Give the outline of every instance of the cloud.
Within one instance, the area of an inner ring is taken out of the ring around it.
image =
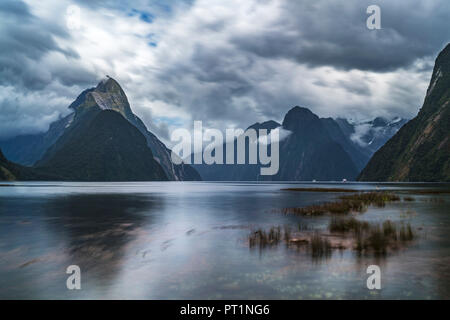
[[[366,0],[335,1],[331,0],[318,0],[313,3],[309,1],[281,1],[273,12],[276,17],[270,21],[271,27],[267,26],[262,34],[261,28],[248,30],[235,34],[231,40],[239,47],[263,57],[291,59],[312,66],[330,66],[347,70],[354,69],[377,71],[387,71],[408,66],[416,60],[436,53],[436,48],[440,48],[449,37],[441,36],[448,33],[448,25],[446,15],[436,14],[439,10],[450,10],[449,4],[444,1],[432,1],[424,3],[423,1],[378,1],[377,3],[381,8],[382,30],[371,32],[366,27],[366,8],[374,2]]]
[[[275,129],[279,131],[278,132],[275,136],[273,129],[268,135],[268,137],[264,136],[265,137],[261,136],[258,138],[258,142],[265,145],[270,144],[274,142],[280,142],[284,140],[290,135],[292,134],[292,131],[282,128],[284,127],[279,127]]]
[[[425,2],[417,0],[378,1],[381,11],[381,30],[367,30],[366,25],[366,8],[372,1],[361,0],[337,1],[333,0],[297,1],[280,0],[248,1],[229,0],[165,1],[68,1],[30,1],[1,1],[0,8],[0,111],[7,123],[0,132],[0,136],[45,130],[54,117],[67,113],[66,107],[84,89],[90,87],[107,74],[118,80],[127,94],[133,109],[153,132],[167,142],[172,130],[179,127],[191,128],[193,120],[202,120],[205,126],[223,130],[228,127],[246,128],[253,123],[270,119],[281,121],[285,113],[296,104],[307,107],[322,117],[336,116],[366,119],[372,117],[413,117],[423,102],[434,58],[449,38],[447,18],[450,12],[448,1],[438,0]],[[76,4],[81,8],[80,29],[67,29],[65,12],[68,6]],[[30,121],[15,121],[21,117]],[[29,105],[34,98],[36,107]]]

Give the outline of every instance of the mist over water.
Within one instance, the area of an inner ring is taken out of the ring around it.
[[[395,222],[408,221],[418,232],[418,238],[408,245],[383,257],[359,255],[353,250],[333,251],[331,255],[322,259],[314,259],[306,252],[291,249],[283,245],[263,250],[248,248],[248,234],[258,228],[268,229],[273,226],[297,226],[299,222],[318,230],[327,228],[329,220],[327,216],[310,218],[273,213],[274,209],[305,206],[335,199],[340,194],[316,192],[288,192],[281,189],[291,187],[342,187],[342,184],[262,183],[151,182],[147,183],[46,183],[40,182],[30,183],[18,182],[0,186],[0,299],[7,299],[290,299],[334,299],[345,298],[404,299],[450,298],[450,216],[448,212],[449,194],[414,194],[414,190],[433,189],[449,189],[448,185],[416,184],[345,184],[346,188],[358,190],[387,189],[410,189],[415,202],[402,201],[388,204],[382,208],[371,207],[357,218],[371,222],[381,222],[387,219]],[[366,268],[372,264],[380,265],[382,275],[382,291],[369,291],[366,286]],[[77,264],[81,269],[81,290],[70,291],[66,287],[66,267]]]

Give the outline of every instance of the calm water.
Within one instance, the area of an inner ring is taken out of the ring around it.
[[[249,249],[247,238],[252,229],[297,224],[301,220],[313,228],[322,229],[327,227],[329,217],[303,218],[272,213],[272,209],[303,206],[336,198],[339,194],[281,191],[287,187],[311,187],[311,184],[199,183],[18,183],[0,186],[0,299],[253,299],[353,299],[357,298],[382,299],[402,298],[411,299],[422,299],[450,298],[450,224],[449,195],[412,195],[417,201],[392,203],[383,208],[371,208],[358,218],[373,221],[409,221],[418,231],[418,238],[404,248],[385,257],[359,256],[352,250],[334,251],[330,258],[314,259],[306,252],[299,252],[283,245],[265,250]],[[426,188],[449,189],[448,185],[412,184],[345,184],[345,187],[363,190],[376,188],[422,190]],[[366,286],[366,267],[372,264],[380,265],[382,273],[382,291],[369,291]],[[81,290],[66,290],[66,267],[75,264],[81,267]],[[342,184],[314,184],[314,187],[342,187]]]

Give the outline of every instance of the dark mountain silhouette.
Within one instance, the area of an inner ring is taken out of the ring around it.
[[[264,176],[260,174],[260,165],[249,164],[248,157],[249,144],[246,142],[246,164],[220,165],[194,165],[204,180],[231,181],[270,181],[331,180],[354,179],[358,173],[357,169],[351,158],[340,144],[333,140],[319,117],[306,108],[295,107],[286,114],[282,126],[274,121],[268,121],[261,124],[257,123],[246,129],[265,129],[269,132],[277,127],[281,127],[289,132],[288,136],[280,142],[280,165],[279,172],[272,176]],[[234,141],[233,145],[236,151],[238,142]]]
[[[280,172],[272,179],[285,181],[292,180],[331,180],[354,179],[358,172],[356,167],[351,158],[340,144],[333,140],[328,133],[319,117],[306,108],[298,107],[293,107],[286,115],[282,124],[283,128],[292,132],[287,138],[280,143]]]
[[[10,161],[6,158],[0,149],[0,181],[6,181],[25,180],[29,181],[58,180],[60,177],[45,173],[35,169],[19,165]]]
[[[423,106],[416,117],[403,126],[385,145],[378,150],[358,177],[360,181],[450,181],[450,50],[450,43],[444,50],[440,53],[436,60],[431,80]]]
[[[60,138],[64,143],[44,156],[43,160],[39,162],[36,168],[43,172],[50,173],[64,180],[85,181],[140,181],[167,180],[164,170],[154,158],[150,149],[147,145],[146,140],[142,133],[117,112],[110,110],[89,110],[89,117],[79,125],[73,127]]]

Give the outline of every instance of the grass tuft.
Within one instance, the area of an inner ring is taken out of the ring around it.
[[[387,202],[399,201],[400,197],[394,194],[387,192],[362,192],[356,194],[340,196],[338,201],[328,202],[321,204],[297,208],[284,208],[278,211],[284,214],[291,214],[307,216],[318,216],[326,214],[347,214],[353,212],[358,212],[360,213],[365,211],[369,205],[375,205],[379,207],[384,207]]]

